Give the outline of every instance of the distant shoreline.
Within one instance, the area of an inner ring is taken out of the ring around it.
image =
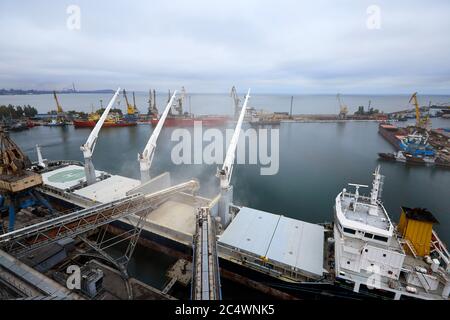
[[[11,89],[0,89],[0,95],[33,95],[52,94],[53,92],[54,91],[46,90],[31,90]],[[102,89],[100,90],[88,90],[78,91],[70,90],[56,91],[57,94],[89,94],[110,93],[114,93],[114,91],[110,89]]]

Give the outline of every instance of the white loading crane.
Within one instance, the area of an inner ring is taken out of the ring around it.
[[[96,182],[95,168],[92,162],[92,158],[93,152],[95,148],[98,137],[99,132],[103,124],[107,117],[109,112],[113,105],[120,91],[120,88],[118,88],[99,120],[97,122],[94,128],[90,134],[85,144],[81,145],[80,149],[83,153],[85,164],[84,166],[87,184],[90,185]]]
[[[38,163],[39,167],[44,168],[48,167],[47,166],[47,159],[44,159],[41,152],[41,146],[37,144],[36,147],[37,155],[38,159]]]
[[[164,124],[166,118],[175,100],[176,95],[178,91],[175,91],[172,96],[168,103],[155,128],[152,134],[149,139],[147,144],[143,152],[138,155],[138,160],[140,165],[141,179],[141,183],[144,183],[150,180],[150,175],[149,171],[151,166],[155,151],[156,147],[156,142]]]
[[[219,202],[219,216],[223,227],[227,226],[231,218],[229,211],[229,206],[233,199],[233,189],[230,183],[234,166],[235,156],[237,145],[238,143],[242,125],[246,111],[247,106],[250,95],[250,89],[249,89],[239,116],[236,127],[229,145],[226,155],[225,160],[223,164],[222,169],[218,170],[217,176],[220,180],[220,188],[221,196]]]

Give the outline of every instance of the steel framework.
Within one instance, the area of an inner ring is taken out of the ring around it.
[[[65,238],[71,237],[75,237],[130,215],[145,212],[149,212],[153,210],[155,204],[176,193],[188,190],[196,191],[198,188],[198,181],[193,180],[147,195],[138,194],[128,196],[122,199],[67,214],[56,218],[19,229],[15,231],[0,235],[0,247],[18,257],[22,256],[36,249]],[[131,237],[135,246],[144,222],[140,219],[138,223],[138,229],[134,231]],[[125,255],[131,256],[134,248],[130,248]]]
[[[196,232],[193,241],[193,272],[191,298],[194,300],[221,300],[220,272],[219,268],[216,243],[216,230],[215,221],[211,218],[209,207],[203,207],[198,209],[196,223]]]

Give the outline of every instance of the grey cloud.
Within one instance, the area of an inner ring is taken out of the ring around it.
[[[438,0],[433,2],[433,7],[422,1],[378,1],[382,15],[382,30],[367,30],[366,25],[366,9],[372,1],[316,1],[312,4],[305,1],[272,1],[266,0],[230,1],[182,0],[166,1],[21,1],[3,0],[0,4],[0,28],[5,34],[0,40],[0,87],[22,87],[63,88],[74,81],[80,89],[90,89],[121,86],[144,91],[150,86],[162,89],[184,85],[192,91],[218,92],[227,91],[232,84],[244,87],[251,86],[262,92],[336,92],[343,88],[356,93],[384,92],[391,93],[415,90],[431,93],[447,93],[450,79],[450,22],[446,16],[450,8],[450,2]],[[73,3],[79,4],[82,16],[81,32],[66,29],[66,6]]]

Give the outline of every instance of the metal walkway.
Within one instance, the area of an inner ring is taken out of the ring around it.
[[[198,209],[196,223],[196,232],[193,241],[193,268],[192,289],[191,296],[193,300],[221,300],[220,272],[218,262],[216,242],[216,230],[215,222],[210,215],[209,208],[202,207]]]
[[[74,237],[93,230],[99,227],[133,214],[138,214],[142,212],[152,210],[155,203],[180,192],[188,190],[196,190],[198,187],[198,183],[195,179],[148,195],[134,195],[105,204],[101,204],[94,207],[78,211],[4,234],[0,236],[0,247],[16,256],[21,256],[33,250],[67,237]]]

